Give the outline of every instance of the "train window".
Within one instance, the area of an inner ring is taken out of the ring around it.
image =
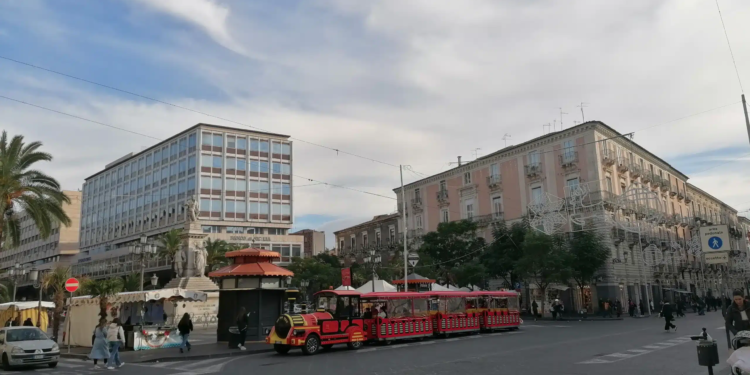
[[[488,308],[489,306],[489,304],[487,298],[482,297],[484,298],[478,298],[479,308]]]
[[[414,316],[418,317],[422,317],[429,316],[430,310],[430,304],[428,299],[422,299],[418,298],[413,300],[413,304]]]
[[[458,313],[465,312],[465,298],[457,298],[447,298],[445,312],[450,313]]]
[[[396,300],[390,301],[388,305],[386,310],[388,318],[394,318],[411,317],[411,300],[407,299],[402,300]]]
[[[334,295],[330,296],[318,296],[317,311],[325,311],[335,315],[337,308],[337,296]]]
[[[519,309],[519,302],[518,297],[511,297],[509,298],[508,299],[508,306],[509,310],[514,311],[518,311]]]
[[[343,318],[359,317],[359,297],[345,297],[338,298],[339,305],[338,307],[339,317]]]
[[[497,299],[498,301],[498,308],[505,309],[509,308],[508,307],[508,298],[506,297],[502,297]]]

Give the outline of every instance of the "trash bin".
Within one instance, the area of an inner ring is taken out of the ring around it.
[[[718,348],[717,344],[715,340],[700,340],[697,346],[697,351],[699,363],[700,366],[709,367],[714,366],[719,364],[719,359]]]
[[[233,349],[237,349],[240,342],[240,334],[239,330],[237,326],[233,326],[228,329],[230,336],[229,334],[228,344],[228,348]]]

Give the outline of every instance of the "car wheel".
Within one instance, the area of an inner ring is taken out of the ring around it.
[[[50,368],[54,368],[57,367],[58,363],[59,362],[51,362],[53,363],[49,363],[48,365]]]
[[[363,342],[361,341],[353,341],[355,342],[351,342],[347,343],[347,347],[351,350],[357,350],[361,348],[363,344]]]
[[[288,345],[278,344],[274,344],[274,350],[279,354],[284,355],[288,353],[290,351],[291,347]]]
[[[11,369],[11,368],[7,354],[4,353],[2,357],[2,366],[3,370],[8,371],[12,370]]]
[[[317,335],[311,334],[306,340],[302,350],[305,355],[313,355],[319,352],[321,347],[320,344],[320,340]]]

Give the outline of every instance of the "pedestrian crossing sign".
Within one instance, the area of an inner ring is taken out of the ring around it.
[[[699,231],[702,248],[703,253],[722,251],[727,251],[731,250],[728,232],[728,225],[716,225],[710,226],[700,227]]]

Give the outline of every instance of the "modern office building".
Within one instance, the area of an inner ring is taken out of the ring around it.
[[[102,170],[86,179],[83,189],[82,221],[80,230],[81,248],[73,273],[98,278],[130,273],[139,269],[140,260],[128,253],[128,245],[136,243],[143,236],[154,243],[158,236],[174,228],[182,228],[186,219],[185,202],[192,197],[199,202],[200,211],[199,220],[210,239],[277,251],[282,255],[281,263],[288,263],[292,256],[303,256],[303,242],[301,237],[287,235],[293,221],[292,196],[292,144],[286,135],[259,132],[201,123],[140,152],[129,154],[109,164]],[[171,260],[155,259],[146,264],[147,271],[157,273],[164,283],[171,277]]]
[[[21,231],[19,247],[5,250],[0,254],[0,272],[5,273],[17,264],[21,267],[28,269],[35,268],[43,272],[54,268],[59,265],[70,265],[79,251],[79,232],[82,201],[82,193],[78,191],[63,191],[70,200],[70,204],[64,204],[63,209],[72,222],[70,226],[62,226],[58,223],[53,224],[51,235],[46,239],[41,237],[38,229],[32,220],[24,213],[20,213]],[[32,282],[25,280],[19,280],[18,287],[28,286]],[[25,294],[19,288],[19,299]]]

